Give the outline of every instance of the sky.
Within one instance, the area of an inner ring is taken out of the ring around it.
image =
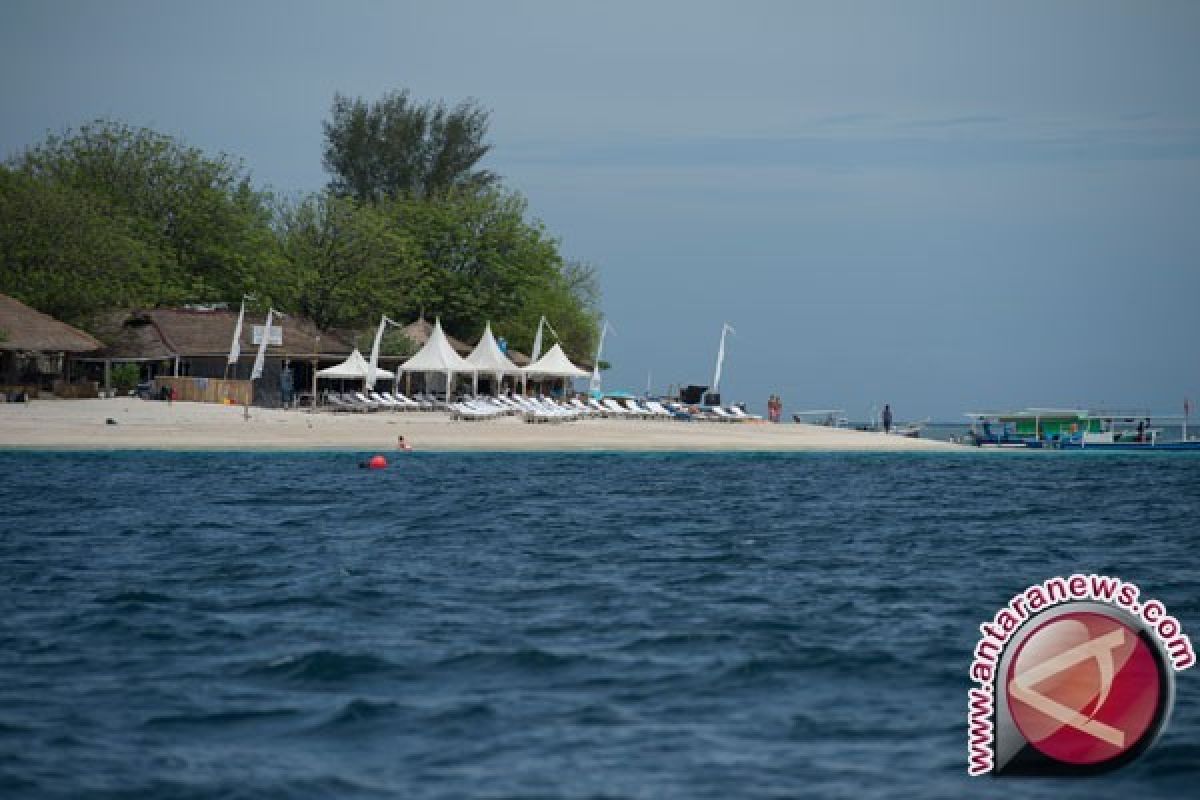
[[[721,387],[723,397],[762,410],[769,393],[782,395],[785,411],[841,407],[855,420],[890,402],[898,419],[959,420],[965,410],[1042,406],[1133,408],[1180,414],[1184,396],[1200,397],[1200,3],[1188,2],[536,2],[75,2],[8,0],[0,8],[0,157],[100,116],[151,127],[208,150],[242,157],[258,183],[283,193],[322,187],[321,128],[335,91],[372,100],[403,87],[419,98],[475,99],[491,110],[493,151],[484,163],[525,197],[568,256],[596,264],[612,333],[605,344],[606,388],[665,391],[669,384],[711,382],[721,324],[732,323]]]

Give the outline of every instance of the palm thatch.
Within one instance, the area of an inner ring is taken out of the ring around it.
[[[66,352],[75,353],[95,351],[103,347],[102,343],[85,332],[36,310],[7,295],[0,294],[0,350],[43,352]]]
[[[104,355],[113,359],[128,358],[146,359],[151,358],[224,356],[229,352],[239,312],[231,310],[154,309],[112,313],[99,318],[96,324],[97,331],[107,343]],[[268,345],[267,352],[272,356],[284,354],[291,356],[343,356],[351,352],[352,346],[334,333],[319,331],[311,321],[302,317],[289,315],[281,319],[275,316],[272,326],[282,328],[282,346]],[[254,327],[265,325],[265,313],[247,311],[240,338],[242,355],[252,354],[258,349],[253,340]]]
[[[413,342],[420,348],[427,343],[433,330],[433,325],[422,317],[401,329],[405,336]],[[458,354],[464,356],[468,355],[473,348],[459,339],[446,334],[447,340]]]

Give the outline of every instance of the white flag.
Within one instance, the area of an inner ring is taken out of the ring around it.
[[[599,393],[601,388],[600,363],[605,336],[609,329],[609,322],[606,320],[601,332],[594,362],[593,373],[590,382],[590,390],[594,393]]]
[[[240,357],[240,337],[242,333],[245,308],[245,300],[243,299],[233,334],[232,341],[228,357],[228,365],[235,365],[238,361]]]
[[[375,384],[377,373],[382,338],[386,328],[390,321],[386,316],[382,316],[374,340],[369,362],[368,371],[365,382],[365,386],[367,390],[373,389]]]
[[[715,394],[719,393],[719,387],[725,352],[725,338],[727,333],[736,333],[732,326],[724,322],[722,330],[712,388],[712,393]]]
[[[251,373],[250,380],[255,380],[261,377],[263,370],[266,351],[268,343],[271,337],[272,318],[275,312],[270,308],[265,323],[263,333]]]
[[[544,315],[539,321],[538,327],[536,332],[530,357],[530,362],[533,363],[537,361],[540,356],[542,347],[542,333],[543,325],[546,321]]]

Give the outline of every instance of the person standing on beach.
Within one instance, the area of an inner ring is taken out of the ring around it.
[[[882,414],[882,419],[883,429],[885,433],[889,433],[893,422],[893,415],[889,404],[885,404]]]

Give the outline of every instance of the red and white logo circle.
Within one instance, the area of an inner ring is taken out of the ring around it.
[[[1021,643],[1009,664],[1005,685],[1012,720],[1028,743],[1047,757],[1063,764],[1095,766],[1122,757],[1156,734],[1165,701],[1164,665],[1137,631],[1115,617],[1095,611],[1076,611],[1056,616],[1037,627]]]

